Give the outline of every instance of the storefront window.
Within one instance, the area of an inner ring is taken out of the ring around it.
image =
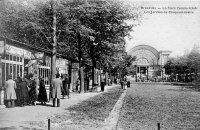
[[[22,78],[22,65],[20,65],[20,75]]]
[[[5,79],[6,81],[5,76],[5,63],[2,63],[2,84],[4,87],[5,83]]]
[[[17,67],[14,63],[13,66],[13,79],[16,79],[17,78],[16,67]]]
[[[13,73],[12,69],[13,71],[12,64],[10,64],[10,73],[8,73],[12,75],[12,79],[13,77]]]
[[[6,55],[6,60],[9,60],[9,55]]]
[[[13,61],[12,60],[12,55],[7,55],[11,58],[9,60]]]
[[[16,56],[13,56],[13,61],[16,61]]]
[[[17,57],[17,61],[19,62],[19,57]]]
[[[23,75],[23,71],[22,73],[23,69],[23,65],[24,66],[22,62],[22,58],[21,57],[13,56],[15,55],[10,55],[6,54],[4,59],[2,63],[4,64],[3,73],[2,72],[2,77],[3,83],[5,79],[6,81],[8,77],[8,75],[12,75],[12,79],[16,79],[18,75],[19,76],[22,77]]]
[[[20,70],[19,65],[17,65],[17,76],[21,76],[19,70],[19,68]]]
[[[41,76],[44,80],[45,85],[49,85],[49,78],[50,74],[49,71],[50,73],[50,68],[39,68],[39,76]]]
[[[6,63],[6,75],[5,80],[7,80],[7,78],[10,72],[9,71],[9,65],[10,64]]]

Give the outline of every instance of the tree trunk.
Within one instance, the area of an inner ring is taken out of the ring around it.
[[[57,44],[56,31],[56,13],[54,8],[55,4],[53,0],[52,0],[52,4],[51,7],[52,5],[53,17],[53,23],[52,27],[53,29],[52,36],[53,42],[52,47],[53,45],[52,51],[51,66],[51,79],[50,84],[55,77],[56,73],[56,55],[57,51],[56,53]],[[52,89],[52,88],[50,88],[50,92]],[[49,86],[51,87],[51,85]]]
[[[84,61],[82,61],[82,57],[81,54],[82,56],[81,45],[81,36],[79,32],[77,32],[77,36],[79,49],[79,53],[78,57],[79,63],[79,71],[80,85],[80,90],[81,88],[80,93],[84,93],[84,74],[82,62]]]
[[[56,53],[57,53],[56,49],[57,45],[56,32],[56,15],[54,11],[53,12],[53,42],[52,57],[52,79],[54,79],[56,74]]]
[[[92,88],[94,88],[96,83],[96,63],[94,54],[93,52],[92,59]]]

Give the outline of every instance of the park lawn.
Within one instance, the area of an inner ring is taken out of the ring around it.
[[[63,123],[61,127],[61,129],[65,129],[76,130],[78,129],[93,130],[102,128],[104,124],[104,120],[109,116],[109,114],[113,108],[116,103],[123,92],[123,90],[119,88],[121,87],[119,86],[115,87],[112,87],[114,88],[108,90],[107,92],[101,93],[100,94],[93,97],[78,104],[67,108],[68,114],[64,114],[59,116],[58,119],[69,120],[65,122],[67,123]]]

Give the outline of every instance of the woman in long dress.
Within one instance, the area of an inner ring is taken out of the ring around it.
[[[43,78],[40,78],[39,84],[39,88],[38,101],[42,103],[40,104],[46,104],[47,100],[47,94],[44,81]]]
[[[20,107],[24,106],[25,98],[22,92],[22,81],[21,77],[17,77],[16,84],[17,88],[14,90],[16,90],[16,94],[17,98],[16,103],[17,106],[22,106]]]
[[[37,97],[36,85],[36,81],[33,79],[33,75],[30,75],[30,79],[29,88],[30,88],[29,92],[29,96],[30,100],[29,100],[31,105],[36,105]]]
[[[29,105],[30,101],[29,96],[29,91],[30,87],[29,89],[30,80],[29,75],[26,75],[23,80],[23,84],[27,87],[24,89],[24,94],[26,95],[25,98],[25,104],[28,105]]]
[[[4,92],[5,96],[4,94],[4,100],[8,102],[7,103],[6,107],[11,108],[9,107],[14,107],[15,105],[15,100],[17,99],[15,90],[17,87],[16,86],[16,82],[12,80],[12,76],[10,75],[9,74],[8,79],[5,83],[5,94]]]

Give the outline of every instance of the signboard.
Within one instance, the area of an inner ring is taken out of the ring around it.
[[[66,67],[67,63],[67,60],[60,58],[58,59],[56,59],[56,67]]]
[[[16,46],[11,46],[7,44],[5,46],[5,50],[6,54],[11,54],[21,56],[25,55],[24,54],[24,53],[23,49],[15,47]]]
[[[44,52],[36,52],[35,54],[34,52],[35,59],[43,59],[44,57]]]
[[[22,57],[24,57],[26,59],[42,59],[44,58],[44,54],[43,52],[39,52],[33,53],[30,51],[23,49],[13,46],[6,44],[5,47],[5,50],[6,54],[16,55]],[[0,41],[0,52],[1,54],[1,51],[4,52],[4,48],[1,48],[1,46],[4,46],[3,42],[2,44],[3,41]]]
[[[0,54],[4,54],[4,41],[0,41]]]

